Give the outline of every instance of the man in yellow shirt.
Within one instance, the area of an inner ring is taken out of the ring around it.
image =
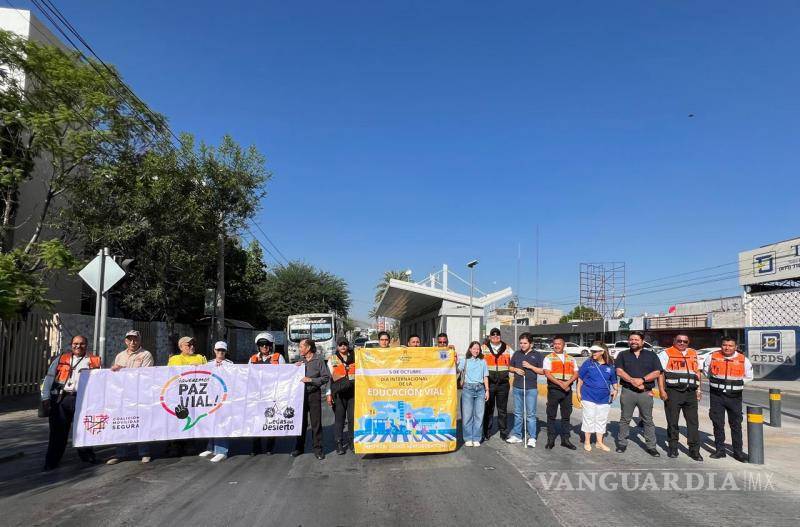
[[[168,361],[168,366],[206,365],[207,359],[203,355],[195,353],[195,341],[192,337],[184,336],[179,339],[178,344],[180,353],[170,357]]]

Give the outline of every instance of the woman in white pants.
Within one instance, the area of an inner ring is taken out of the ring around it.
[[[582,424],[581,428],[584,433],[584,447],[585,451],[591,451],[591,435],[595,435],[597,449],[605,451],[611,450],[603,442],[603,437],[606,431],[606,425],[611,404],[618,391],[616,385],[618,381],[616,372],[606,346],[599,342],[595,342],[590,349],[591,358],[583,363],[579,369],[578,380],[577,396],[582,406]]]

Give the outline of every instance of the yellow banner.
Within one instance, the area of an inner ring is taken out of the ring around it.
[[[356,454],[383,453],[449,452],[456,449],[457,388],[454,350],[434,348],[398,348],[361,348],[356,350],[356,367],[354,449]]]

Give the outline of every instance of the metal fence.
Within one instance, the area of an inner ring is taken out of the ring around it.
[[[45,374],[54,351],[52,342],[57,332],[57,328],[51,317],[45,318],[37,314],[29,314],[25,319],[0,320],[0,396],[17,395],[37,392],[41,381]]]

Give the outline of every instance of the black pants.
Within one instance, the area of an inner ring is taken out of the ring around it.
[[[262,437],[254,437],[252,441],[251,453],[256,454],[262,454]],[[275,437],[266,437],[266,452],[271,453],[273,452],[275,444]]]
[[[572,393],[571,389],[566,392],[556,387],[548,386],[546,410],[547,418],[547,422],[548,440],[553,440],[558,434],[556,428],[556,419],[557,413],[560,407],[561,421],[560,434],[563,439],[569,439],[571,427],[570,423],[570,419],[573,407],[572,404]]]
[[[710,406],[709,415],[713,425],[715,444],[717,451],[724,451],[725,435],[725,414],[727,413],[728,421],[731,431],[732,446],[735,453],[743,453],[742,426],[742,398],[741,394],[731,396],[710,392]]]
[[[677,448],[679,440],[679,419],[682,410],[686,423],[687,429],[687,444],[691,452],[698,452],[700,447],[699,440],[699,429],[698,406],[697,394],[696,390],[679,391],[671,388],[666,388],[666,392],[668,397],[664,404],[667,423],[667,434],[669,447]]]
[[[342,443],[342,445],[348,445],[348,438],[344,434],[344,424],[346,419],[348,426],[348,432],[351,442],[354,428],[354,390],[350,389],[338,393],[333,396],[333,406],[335,418],[334,435],[336,443]]]
[[[485,404],[483,423],[483,437],[488,438],[491,427],[492,419],[496,407],[497,410],[497,425],[502,438],[508,436],[507,419],[507,407],[510,387],[508,380],[501,380],[493,383],[490,377],[489,388],[489,397]]]
[[[67,394],[60,400],[56,397],[51,397],[50,402],[49,427],[49,439],[45,462],[46,466],[52,468],[57,467],[65,451],[74,416],[76,396],[71,394]],[[80,459],[84,461],[89,461],[95,456],[92,447],[86,447],[77,449]]]
[[[297,438],[295,449],[303,452],[305,448],[305,444],[307,435],[307,428],[310,421],[312,433],[313,445],[315,453],[323,453],[322,442],[321,403],[321,393],[319,389],[311,391],[306,391],[304,395],[303,420],[301,435]]]

